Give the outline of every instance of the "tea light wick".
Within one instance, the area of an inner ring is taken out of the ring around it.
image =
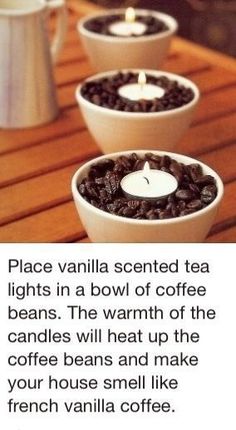
[[[148,162],[146,162],[143,169],[129,174],[124,177],[121,182],[121,187],[125,195],[129,198],[144,199],[151,200],[166,197],[175,192],[178,186],[178,182],[174,176],[166,172],[160,170],[154,169],[150,169],[150,166]]]
[[[133,101],[146,100],[152,100],[156,98],[160,98],[164,95],[165,91],[165,90],[157,85],[147,83],[147,79],[146,75],[144,71],[140,71],[138,78],[138,83],[136,84],[128,84],[121,87],[120,87],[118,91],[119,95],[123,97]]]
[[[109,28],[110,33],[117,36],[127,37],[136,36],[140,36],[144,34],[146,32],[147,26],[143,23],[136,20],[136,14],[134,8],[130,7],[126,9],[125,15],[125,19],[122,21],[117,21],[110,25]]]

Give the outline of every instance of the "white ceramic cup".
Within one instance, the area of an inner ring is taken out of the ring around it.
[[[218,191],[216,199],[207,207],[197,212],[183,217],[161,220],[136,220],[113,215],[96,208],[86,201],[81,195],[78,190],[78,186],[86,176],[91,166],[97,163],[105,158],[116,159],[121,155],[131,154],[133,151],[121,152],[99,157],[88,162],[78,169],[72,180],[72,192],[74,200],[78,213],[88,235],[92,242],[97,242],[102,243],[106,242],[113,243],[127,242],[142,243],[149,243],[153,242],[158,243],[168,243],[173,242],[177,243],[194,242],[203,242],[207,235],[214,221],[218,208],[223,196],[224,187],[221,179],[218,174],[209,167],[195,159],[179,154],[148,150],[158,155],[168,155],[177,161],[185,164],[198,163],[202,166],[204,174],[211,175],[215,178]],[[135,151],[138,155],[143,156],[147,151],[139,151]]]
[[[119,68],[141,68],[158,69],[165,59],[168,52],[173,35],[177,32],[178,26],[177,21],[172,17],[163,13],[140,9],[135,9],[137,15],[151,15],[163,21],[168,26],[168,30],[162,32],[157,34],[137,37],[120,37],[107,35],[103,35],[87,30],[85,27],[86,22],[93,18],[106,15],[115,14],[125,14],[125,9],[114,9],[107,12],[98,13],[85,17],[78,22],[78,31],[81,37],[84,47],[95,70],[99,72],[111,70]]]
[[[195,98],[189,103],[179,108],[163,112],[147,113],[121,112],[98,106],[86,100],[81,93],[81,88],[83,84],[78,87],[76,91],[76,97],[85,121],[90,132],[101,149],[105,153],[133,149],[141,149],[150,148],[171,151],[181,139],[190,126],[195,111],[200,97],[199,88],[190,80],[178,75],[161,71],[145,70],[145,73],[156,77],[165,76],[172,80],[176,80],[180,84],[192,89]],[[92,81],[103,77],[115,75],[118,71],[113,71],[92,76],[86,81]],[[138,73],[141,70],[133,69],[130,71]]]

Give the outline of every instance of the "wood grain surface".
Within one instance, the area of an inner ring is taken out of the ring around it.
[[[83,2],[72,0],[73,11],[70,9],[68,37],[57,67],[55,73],[60,110],[60,115],[56,121],[39,128],[16,131],[0,130],[0,242],[85,242],[89,241],[76,212],[72,199],[70,188],[71,177],[80,164],[100,154],[99,149],[87,131],[74,97],[76,85],[93,72],[82,49],[76,29],[77,18],[95,7]],[[163,69],[187,76],[199,86],[202,94],[202,99],[192,127],[176,148],[176,152],[190,154],[208,164],[219,173],[225,184],[225,195],[215,223],[206,242],[236,242],[236,61],[176,37]],[[53,15],[50,24],[50,32],[56,27]]]

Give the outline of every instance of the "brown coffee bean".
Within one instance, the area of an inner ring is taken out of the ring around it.
[[[195,200],[193,200],[187,204],[187,208],[192,210],[196,211],[202,208],[202,204],[201,200],[197,199]]]
[[[183,171],[182,167],[179,163],[175,162],[172,161],[169,167],[170,172],[174,175],[178,182],[180,184],[183,179]]]
[[[165,208],[167,204],[167,200],[164,198],[160,199],[157,199],[155,202],[155,207],[158,208]]]
[[[158,219],[159,218],[157,213],[154,209],[150,209],[152,210],[149,210],[146,214],[147,219],[152,220]]]
[[[159,165],[161,161],[161,156],[150,153],[146,153],[145,155],[145,159],[148,161],[152,161]]]
[[[215,199],[216,195],[216,189],[215,185],[207,185],[202,189],[201,196],[201,201],[208,204],[212,202]]]
[[[150,201],[146,201],[145,200],[141,201],[140,205],[140,209],[145,212],[146,212],[150,209],[152,205]]]
[[[215,184],[215,180],[212,176],[208,175],[203,175],[205,176],[198,177],[195,181],[196,184],[199,185],[203,186],[213,184]]]
[[[170,211],[166,209],[166,210],[161,211],[159,214],[159,219],[166,219],[171,218],[171,213]]]
[[[189,190],[190,190],[197,195],[199,195],[200,191],[198,186],[195,184],[190,183],[189,185],[188,183],[188,186]]]
[[[128,202],[128,207],[132,208],[133,209],[138,209],[140,206],[140,201],[136,200],[131,200],[129,201]]]
[[[95,178],[95,184],[99,186],[103,186],[104,184],[104,177],[98,177],[100,178]]]
[[[98,199],[99,197],[99,195],[95,186],[93,186],[93,183],[89,181],[88,180],[85,184],[86,192],[86,196],[87,196],[93,199]]]
[[[160,168],[165,167],[165,168],[169,168],[170,164],[171,164],[171,160],[169,156],[165,155],[161,158],[160,163]]]
[[[184,209],[184,210],[180,212],[180,216],[184,216],[189,215],[195,212],[195,210],[191,209],[187,208],[189,209]]]
[[[119,190],[120,185],[120,181],[119,179],[114,173],[108,172],[105,177],[104,180],[105,190],[106,188],[107,193],[112,195],[114,196],[116,195],[118,190]]]
[[[175,193],[175,197],[178,199],[185,201],[187,201],[191,200],[194,196],[192,191],[185,189],[181,189],[179,190]]]
[[[81,183],[78,188],[79,191],[82,196],[86,196],[86,188],[85,184]]]

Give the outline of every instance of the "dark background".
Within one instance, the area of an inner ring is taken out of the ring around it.
[[[229,55],[236,56],[236,0],[132,0],[94,0],[95,3],[109,7],[133,6],[154,9],[169,13],[178,19],[179,24],[179,35]]]

